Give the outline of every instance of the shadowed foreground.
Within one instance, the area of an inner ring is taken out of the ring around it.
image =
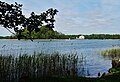
[[[90,78],[76,77],[46,77],[34,78],[23,80],[23,79],[18,82],[120,82],[120,77],[119,79],[120,75],[110,75],[112,76],[107,76],[100,78]]]
[[[41,77],[46,77],[53,76],[51,77],[58,76],[56,77],[68,76],[72,76],[77,77],[78,69],[78,64],[82,63],[83,61],[82,59],[79,59],[77,55],[75,54],[61,54],[57,53],[49,54],[42,53],[38,54],[34,53],[34,55],[28,55],[28,54],[17,56],[19,57],[9,56],[2,56],[1,54],[0,59],[0,82],[17,82],[17,81],[21,82],[25,80],[29,80],[31,78],[33,79]],[[80,61],[78,60],[82,60]]]
[[[116,68],[112,68],[110,73],[106,75],[101,77],[102,78],[91,78],[79,77],[78,74],[78,65],[79,65],[84,62],[84,58],[77,58],[79,57],[75,54],[58,54],[60,53],[48,54],[42,53],[38,54],[34,53],[34,55],[28,55],[26,54],[21,56],[21,55],[17,57],[11,56],[0,56],[0,82],[120,82],[120,71],[118,67]],[[80,67],[82,68],[81,65]]]

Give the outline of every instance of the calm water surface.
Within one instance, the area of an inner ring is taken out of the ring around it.
[[[53,41],[47,40],[34,40],[33,42],[29,40],[19,40],[21,41],[17,40],[0,40],[0,54],[6,55],[15,54],[13,55],[17,56],[21,53],[22,54],[33,54],[34,52],[41,53],[39,52],[52,53],[56,52],[63,53],[77,53],[79,56],[80,58],[81,56],[85,57],[86,61],[85,68],[87,74],[85,75],[87,76],[88,73],[91,76],[97,76],[98,72],[104,73],[102,72],[107,72],[110,67],[111,69],[111,60],[103,57],[103,56],[100,55],[100,53],[101,51],[109,48],[118,47],[120,46],[120,40],[51,40]]]

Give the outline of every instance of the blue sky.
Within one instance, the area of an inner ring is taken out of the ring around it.
[[[99,33],[104,34],[102,33],[113,34],[120,34],[120,9],[120,0],[0,0],[10,3],[14,3],[15,1],[23,4],[23,15],[24,13],[27,17],[33,11],[37,13],[38,14],[42,12],[47,10],[49,8],[55,8],[59,10],[59,11],[56,17],[55,30],[56,30],[65,34],[93,34]],[[1,27],[0,31],[0,35],[10,35],[10,33],[6,30]]]

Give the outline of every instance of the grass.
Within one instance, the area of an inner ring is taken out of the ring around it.
[[[77,54],[66,54],[54,53],[50,54],[40,53],[38,54],[34,53],[34,55],[27,55],[29,54],[20,55],[17,57],[11,56],[13,55],[5,56],[1,55],[0,58],[0,82],[120,82],[120,69],[118,68],[116,68],[109,70],[113,73],[111,73],[99,78],[87,78],[78,76],[78,71],[80,63],[84,63],[84,57],[78,58]],[[83,68],[82,66],[81,68]]]
[[[112,48],[114,49],[109,49],[102,51],[102,55],[105,57],[112,58],[113,59],[120,58],[120,48]]]
[[[77,77],[78,75],[78,65],[80,65],[80,63],[83,63],[83,58],[78,58],[77,54],[66,54],[54,53],[50,54],[40,53],[38,54],[34,53],[34,55],[27,55],[29,54],[20,55],[17,57],[11,56],[13,55],[5,56],[1,55],[0,58],[0,82],[16,82],[20,80],[20,79],[31,78],[48,77],[67,77],[65,76],[69,77],[69,76],[73,77]]]

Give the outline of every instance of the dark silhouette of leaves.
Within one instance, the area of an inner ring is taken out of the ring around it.
[[[22,30],[27,28],[28,32],[29,30],[29,34],[30,36],[32,31],[38,32],[41,25],[42,27],[44,22],[45,22],[47,27],[51,29],[54,28],[54,23],[55,21],[54,16],[57,14],[58,10],[51,8],[47,10],[47,11],[40,14],[41,15],[36,15],[33,11],[30,15],[30,17],[26,18],[22,13],[22,6],[23,6],[22,4],[18,4],[16,1],[15,4],[10,4],[0,1],[0,25],[1,25],[7,29],[14,29],[14,30],[18,35],[17,34],[18,39],[21,39],[21,36],[24,36],[22,35],[21,34]],[[19,26],[23,27],[21,28],[17,27]]]

